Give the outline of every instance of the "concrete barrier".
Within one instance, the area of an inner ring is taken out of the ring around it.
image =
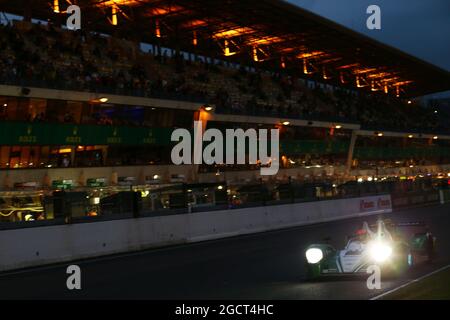
[[[448,203],[450,202],[450,189],[441,189],[439,192],[440,202],[441,204]]]
[[[401,208],[410,207],[419,205],[428,204],[439,203],[440,196],[438,191],[423,191],[421,192],[415,192],[399,194],[392,194],[392,206],[394,209]]]
[[[40,227],[0,231],[0,271],[106,255],[163,246],[201,241],[291,227],[392,211],[390,195],[291,204],[230,210],[130,219]]]

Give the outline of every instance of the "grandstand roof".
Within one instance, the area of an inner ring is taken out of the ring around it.
[[[198,0],[80,0],[74,1],[82,8],[82,28],[122,36],[132,37],[137,40],[207,56],[242,63],[257,65],[264,69],[284,68],[305,77],[343,86],[359,87],[363,90],[386,92],[406,98],[418,96],[450,89],[450,73],[433,65],[342,26],[284,1],[276,0],[224,0],[220,1]],[[68,4],[65,0],[17,0],[13,1],[1,1],[1,11],[42,19],[53,19],[64,11]],[[55,3],[59,5],[59,13],[55,13]]]

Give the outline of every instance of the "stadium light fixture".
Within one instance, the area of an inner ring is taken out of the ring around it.
[[[414,135],[410,134],[409,133],[408,138],[412,139],[410,138],[413,138],[413,136]]]
[[[268,58],[269,56],[264,50],[259,47],[255,46],[253,46],[252,54],[254,62],[261,62]]]
[[[288,121],[284,121],[281,123],[285,126],[287,126],[291,123]]]
[[[54,13],[60,13],[59,2],[59,0],[54,0],[53,5],[53,9]]]
[[[325,67],[323,67],[322,71],[322,75],[324,80],[327,80],[331,78],[327,73]]]
[[[192,44],[195,46],[198,44],[197,33],[196,31],[193,31],[193,37]]]
[[[225,46],[224,51],[224,55],[226,56],[230,56],[230,50],[228,45],[228,41],[226,39],[224,42],[224,48]]]
[[[203,108],[205,111],[209,112],[213,110],[213,107],[209,105],[204,105]]]
[[[98,98],[94,98],[89,101],[89,102],[93,104],[104,103],[108,102],[110,100],[106,97],[100,97]]]
[[[156,19],[155,24],[155,35],[157,38],[161,38],[161,33],[159,21],[160,20]]]
[[[378,137],[382,137],[383,135],[383,133],[381,132],[377,132],[375,133]]]
[[[248,40],[248,44],[253,45],[267,45],[280,42],[284,40],[280,39],[282,38],[269,36],[265,36],[260,38],[250,39]]]
[[[438,136],[434,136],[433,139],[436,140],[438,139]]]
[[[355,72],[353,73],[358,74],[367,74],[373,72],[377,70],[376,68],[359,68],[353,71]]]
[[[182,28],[194,29],[205,26],[207,23],[206,21],[199,19],[194,19],[196,20],[191,20],[185,23],[181,23],[180,26]],[[172,12],[173,14],[173,7],[175,6],[171,5]],[[178,11],[182,9],[180,8],[176,10]],[[169,12],[167,12],[163,14],[167,14]],[[193,31],[196,32],[196,30]]]
[[[375,81],[371,81],[371,91],[376,92],[374,91],[379,91],[379,88],[376,87],[376,85]]]
[[[312,73],[308,71],[307,62],[306,58],[304,59],[303,60],[303,73],[306,74],[310,74]]]
[[[339,77],[341,84],[345,84],[345,81],[343,72],[342,71],[339,73]]]
[[[111,8],[112,10],[111,23],[116,26],[118,24],[117,15],[117,7],[114,3]]]
[[[179,6],[172,3],[173,4],[165,5],[162,4],[157,7],[152,8],[147,11],[148,15],[152,17],[163,16],[169,14],[174,14],[179,12],[184,9],[183,8]],[[123,2],[120,4],[129,6],[133,5],[137,5],[139,4],[143,1],[141,0],[113,0],[115,1],[119,1]],[[200,24],[200,20],[195,20],[188,23],[192,26],[197,26]],[[196,23],[195,25],[193,24]]]
[[[335,125],[336,130],[337,129],[341,129],[342,127],[342,125]]]
[[[253,59],[256,63],[257,62],[259,61],[258,57],[257,48],[255,47],[253,47]]]
[[[114,5],[130,6],[139,4],[140,1],[138,0],[104,0],[98,5],[109,6],[116,4]],[[99,2],[98,0],[97,2]]]
[[[246,27],[237,27],[235,28],[220,32],[214,34],[213,37],[217,39],[224,38],[229,38],[244,35],[249,33],[253,33],[254,31],[253,29]]]
[[[325,52],[321,51],[313,51],[309,52],[304,52],[298,55],[297,54],[297,58],[308,58],[321,56],[325,54]]]
[[[231,56],[236,54],[238,52],[231,52],[229,46],[228,40],[225,39],[224,42],[224,55],[227,56]]]

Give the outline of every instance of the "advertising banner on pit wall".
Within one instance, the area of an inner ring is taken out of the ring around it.
[[[391,198],[387,195],[382,195],[384,196],[365,198],[361,198],[359,201],[359,210],[361,213],[370,212],[374,212],[388,210],[392,209],[392,205]]]

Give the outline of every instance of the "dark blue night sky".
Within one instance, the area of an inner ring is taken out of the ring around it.
[[[372,37],[437,65],[450,71],[450,0],[325,0],[288,0],[290,2]],[[382,30],[367,30],[366,25],[366,8],[372,4],[380,5],[382,16]]]
[[[287,0],[292,3],[378,40],[450,71],[450,0]],[[366,25],[367,16],[366,11],[367,7],[373,4],[380,6],[381,10],[382,30],[367,30]]]

